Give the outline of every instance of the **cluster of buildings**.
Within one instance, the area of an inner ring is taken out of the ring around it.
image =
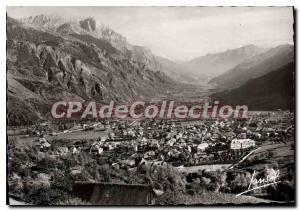
[[[125,121],[118,121],[98,123],[87,123],[79,125],[74,124],[70,131],[81,128],[96,131],[100,130],[107,131],[107,135],[92,141],[78,141],[65,148],[63,152],[79,153],[85,151],[97,156],[105,156],[114,153],[130,152],[130,156],[118,158],[118,161],[121,166],[137,167],[143,163],[152,163],[163,162],[172,164],[174,166],[189,166],[194,165],[231,163],[241,158],[255,148],[267,141],[282,141],[287,134],[292,134],[293,127],[279,117],[279,120],[268,118],[264,115],[257,114],[248,120],[228,119],[229,120],[212,119],[194,122],[179,122],[168,120],[163,120]],[[39,142],[41,149],[46,149],[51,147],[45,138],[40,138]]]
[[[256,114],[248,120],[230,119],[209,119],[202,121],[184,121],[164,120],[158,119],[154,120],[132,121],[110,121],[100,122],[70,123],[59,130],[50,130],[46,123],[41,131],[40,137],[36,139],[35,145],[41,152],[48,152],[53,156],[61,156],[73,154],[88,153],[95,158],[103,159],[109,167],[113,169],[121,169],[132,170],[144,167],[154,170],[159,166],[171,165],[179,169],[190,166],[222,164],[232,164],[241,159],[253,150],[265,144],[272,144],[278,141],[290,140],[294,133],[293,120],[283,114],[277,118],[271,114]],[[113,201],[120,200],[119,204],[130,203],[136,203],[134,197],[123,201],[123,197],[117,193],[129,193],[142,192],[139,198],[139,204],[153,204],[158,193],[154,188],[148,185],[109,183],[89,183],[79,182],[74,185],[77,196],[95,204],[113,204]],[[71,133],[74,131],[82,131],[82,133],[97,134],[100,130],[102,135],[94,139],[74,140],[59,142],[59,135],[61,133]],[[71,174],[77,174],[82,172],[82,166],[78,165],[70,168]],[[93,194],[86,194],[92,189],[99,192],[100,196],[96,199]],[[55,142],[49,137],[57,134],[58,138]],[[114,194],[107,196],[113,190]]]

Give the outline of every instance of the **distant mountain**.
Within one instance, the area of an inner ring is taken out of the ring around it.
[[[99,47],[104,48],[108,53],[120,54],[135,62],[142,64],[147,68],[156,71],[160,71],[166,73],[171,78],[181,83],[199,84],[221,74],[247,59],[264,51],[264,49],[251,45],[214,54],[209,54],[192,60],[187,62],[180,63],[171,61],[167,59],[156,56],[146,47],[133,45],[127,42],[126,38],[103,24],[97,24],[94,18],[88,18],[81,20],[66,19],[58,16],[50,16],[41,15],[37,16],[32,16],[18,20],[22,23],[39,30],[52,33],[56,33],[68,36],[72,36],[76,38],[89,43],[93,43]],[[110,48],[111,45],[114,49]]]
[[[194,77],[189,75],[190,74],[186,74],[186,69],[185,65],[181,64],[182,63],[175,62],[165,58],[156,56],[156,60],[160,63],[161,67],[161,71],[162,71],[171,78],[175,81],[188,84],[199,84],[204,81],[202,81],[196,80],[198,79]]]
[[[177,85],[163,73],[156,69],[159,65],[152,54],[147,48],[134,46],[127,43],[125,38],[109,29],[103,27],[97,28],[97,24],[90,18],[75,22],[65,20],[57,17],[38,16],[25,19],[20,21],[7,17],[7,102],[9,125],[31,124],[40,119],[48,119],[51,105],[58,100],[73,101],[80,101],[93,100],[104,103],[113,100],[117,102],[126,102],[138,99],[145,99],[150,100],[156,97],[163,96]]]
[[[218,53],[210,54],[196,58],[190,61],[182,63],[186,69],[186,73],[190,74],[191,76],[203,78],[211,78],[220,75],[239,64],[252,57],[266,51],[266,49],[258,47],[254,45],[249,45],[234,49],[233,49]]]
[[[152,70],[164,72],[169,77],[181,83],[199,83],[193,76],[189,77],[185,72],[186,68],[182,65],[164,58],[156,56],[151,52],[151,50],[145,47],[132,45],[128,43],[125,37],[102,24],[98,26],[96,22],[93,18],[89,18],[82,20],[69,20],[56,16],[50,16],[40,15],[38,16],[33,16],[21,19],[20,22],[37,29],[55,33],[63,34],[71,36],[86,42],[95,44],[98,47],[105,50],[110,53],[118,54],[122,54],[132,61],[142,64],[147,68]]]
[[[229,88],[236,87],[244,83],[250,79],[253,78],[259,77],[277,69],[291,62],[293,62],[294,58],[294,51],[292,45],[280,45],[265,52],[257,55],[238,65],[223,74],[212,79],[210,82],[220,88]]]
[[[247,105],[249,110],[274,110],[279,109],[288,110],[293,110],[294,100],[295,81],[294,68],[294,63],[291,62],[279,68],[274,70],[263,76],[257,78],[251,79],[245,84],[240,87],[218,93],[213,94],[211,97],[219,100],[222,104],[233,105]]]

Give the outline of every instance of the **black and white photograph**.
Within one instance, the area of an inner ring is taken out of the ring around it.
[[[296,8],[291,6],[79,6],[6,6],[6,191],[7,205],[16,206],[219,206],[296,206],[296,115],[296,69],[295,62]]]

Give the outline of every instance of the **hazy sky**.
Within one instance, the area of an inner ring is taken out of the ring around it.
[[[185,60],[204,55],[208,53],[213,53],[243,46],[249,44],[253,44],[264,47],[270,47],[287,43],[293,43],[293,11],[291,7],[7,7],[7,11],[8,15],[14,18],[20,18],[29,16],[42,14],[49,15],[57,15],[69,18],[76,18],[94,17],[97,21],[106,25],[125,36],[130,43],[149,47],[157,55],[176,60]]]

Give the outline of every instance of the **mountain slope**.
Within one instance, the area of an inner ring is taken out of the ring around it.
[[[220,100],[221,104],[234,105],[247,105],[249,110],[265,110],[288,109],[293,110],[294,100],[294,93],[295,87],[294,80],[294,63],[290,63],[286,65],[265,75],[258,78],[251,79],[245,84],[237,88],[230,90],[214,94],[210,97]]]
[[[36,16],[32,16],[18,20],[21,22],[29,26],[37,29],[46,31],[51,32],[68,35],[72,35],[79,39],[83,39],[88,42],[91,41],[95,44],[101,42],[94,39],[98,39],[102,41],[104,46],[104,42],[110,43],[111,46],[116,49],[129,59],[147,66],[147,68],[157,71],[160,71],[160,66],[156,60],[154,56],[148,48],[140,46],[135,46],[128,43],[125,37],[102,24],[97,24],[94,18],[87,18],[83,20],[70,20],[57,16],[50,16],[40,15]]]
[[[193,60],[183,63],[186,68],[188,73],[195,77],[202,78],[211,78],[219,75],[250,58],[265,51],[267,49],[260,48],[256,46],[252,45],[248,45],[235,49],[233,49],[218,53],[211,54],[193,59]]]
[[[222,88],[227,88],[236,87],[240,85],[245,83],[248,79],[259,77],[281,67],[293,61],[294,57],[293,46],[289,45],[281,45],[271,49],[266,52],[253,57],[246,61],[236,66],[232,69],[221,75],[211,80],[210,83],[214,83],[217,87]]]
[[[18,21],[34,28],[46,32],[50,32],[54,34],[62,34],[66,36],[72,36],[76,38],[89,43],[93,43],[102,49],[104,48],[108,53],[120,54],[137,63],[145,65],[145,68],[166,73],[170,77],[182,83],[186,83],[197,84],[202,83],[213,77],[219,75],[232,68],[246,59],[266,50],[252,45],[250,45],[214,54],[210,54],[202,57],[196,58],[190,61],[182,63],[173,62],[167,59],[155,56],[149,49],[145,47],[132,45],[128,43],[125,37],[102,24],[98,25],[93,18],[87,18],[83,20],[70,20],[56,16],[50,16],[41,15],[37,16],[33,16],[21,19]]]
[[[172,90],[176,84],[164,74],[152,68],[149,61],[144,58],[138,62],[128,57],[128,53],[116,48],[108,40],[97,38],[89,34],[74,34],[73,30],[71,34],[59,33],[50,29],[50,27],[46,30],[36,27],[31,28],[31,24],[23,23],[8,17],[7,22],[7,98],[9,125],[31,124],[35,122],[39,119],[49,118],[50,109],[52,104],[59,100],[74,101],[79,101],[94,100],[100,102],[108,102],[111,100],[118,102],[126,102],[138,99],[146,99],[150,100],[155,97],[163,96],[168,90]],[[50,24],[48,19],[41,17],[34,19],[40,23],[47,23],[47,26],[57,27],[59,20]],[[82,24],[86,30],[92,30],[96,27],[88,21],[83,20]]]
[[[175,62],[165,58],[156,56],[156,60],[158,61],[161,66],[161,71],[162,71],[171,78],[175,81],[188,84],[198,84],[202,82],[198,80],[195,77],[191,76],[188,74],[186,74],[186,67],[182,64]]]

